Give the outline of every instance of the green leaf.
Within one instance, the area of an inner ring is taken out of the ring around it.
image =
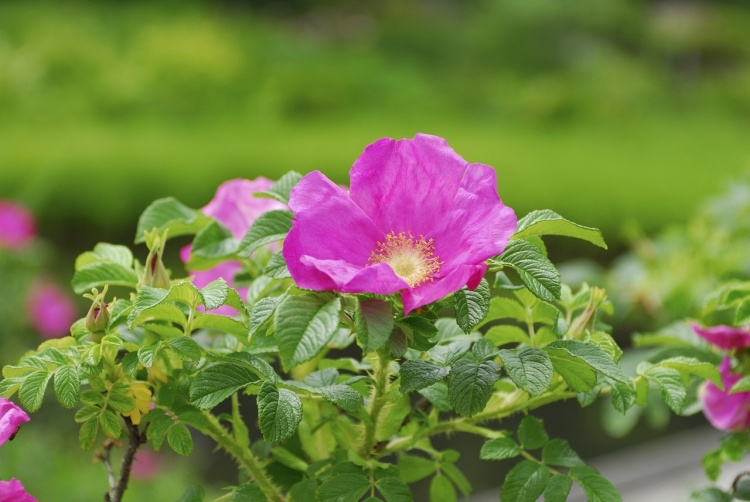
[[[110,410],[104,410],[99,416],[99,423],[104,433],[110,437],[115,439],[119,438],[122,431],[122,428],[119,416]]]
[[[607,249],[607,245],[603,239],[601,232],[597,228],[586,227],[569,221],[553,211],[549,210],[535,210],[519,220],[516,232],[510,239],[523,239],[534,236],[549,235],[557,235],[578,238],[589,242],[601,248]]]
[[[190,433],[186,426],[177,422],[167,431],[167,440],[169,445],[175,453],[183,456],[187,456],[192,452],[193,446],[193,441]]]
[[[736,499],[743,500],[750,500],[750,475],[746,472],[745,472],[738,475],[735,479],[732,486],[733,495]]]
[[[405,482],[396,477],[384,477],[377,480],[376,485],[378,492],[382,495],[386,502],[408,502],[414,500],[411,491]]]
[[[535,295],[542,300],[551,301],[559,300],[561,292],[561,281],[559,273],[552,263],[537,247],[530,243],[522,240],[515,240],[510,242],[502,254],[492,259],[493,263],[514,268],[525,286]]]
[[[437,466],[434,460],[412,455],[404,454],[398,456],[398,467],[401,478],[404,482],[411,484],[432,475],[436,471]]]
[[[175,422],[172,416],[165,413],[162,409],[156,408],[147,414],[143,419],[149,423],[147,430],[147,439],[152,443],[155,450],[159,450],[168,431],[172,427]]]
[[[429,496],[430,502],[457,502],[457,495],[454,486],[447,477],[441,474],[437,474],[431,481],[429,491]]]
[[[291,190],[301,179],[302,175],[294,171],[290,171],[285,174],[268,189],[268,191],[262,192],[256,192],[252,195],[255,197],[266,197],[274,199],[285,204],[288,203]]]
[[[723,384],[721,376],[718,370],[713,364],[690,357],[671,357],[673,358],[664,359],[658,362],[656,366],[672,368],[678,371],[681,376],[685,377],[689,375],[695,375],[703,379],[709,380],[723,390]]]
[[[480,327],[494,320],[511,319],[520,322],[525,322],[528,316],[526,309],[523,305],[514,299],[502,297],[496,297],[491,299],[488,313],[485,319],[478,327]]]
[[[400,370],[400,391],[404,394],[427,387],[445,378],[450,372],[450,367],[441,367],[424,360],[407,360],[402,363]]]
[[[61,405],[67,408],[72,408],[78,404],[80,396],[81,384],[80,377],[76,368],[71,366],[62,366],[57,369],[54,376],[54,390],[57,398]]]
[[[222,262],[235,256],[239,247],[239,240],[233,237],[232,233],[222,224],[217,221],[213,221],[199,231],[193,241],[190,250],[189,259],[185,267],[189,270],[206,270]]]
[[[549,442],[549,437],[546,432],[542,420],[527,414],[520,422],[518,430],[518,438],[523,448],[530,450],[541,448]]]
[[[510,438],[497,438],[486,441],[483,445],[480,452],[480,458],[484,460],[503,460],[513,458],[519,456],[523,451],[521,447],[514,441]]]
[[[472,354],[480,361],[493,358],[499,355],[499,352],[492,342],[484,338],[481,338],[472,344]]]
[[[93,419],[97,419],[99,414],[101,413],[101,409],[95,406],[87,405],[77,411],[74,418],[75,422],[80,423],[86,422]]]
[[[31,373],[26,376],[20,386],[18,396],[24,408],[30,412],[36,412],[41,406],[48,381],[52,375],[45,370],[40,370]]]
[[[388,341],[394,326],[393,312],[389,304],[385,301],[377,299],[362,299],[356,303],[355,318],[355,324],[357,332],[357,336],[363,348],[365,354],[378,349]]]
[[[509,325],[501,325],[499,326],[494,326],[485,333],[484,338],[497,346],[500,346],[511,343],[523,343],[530,344],[530,339],[528,333],[517,326]]]
[[[81,424],[79,431],[79,443],[82,449],[90,449],[94,444],[98,431],[99,424],[98,415],[97,415]]]
[[[162,342],[161,341],[157,341],[152,344],[143,346],[138,349],[138,358],[140,362],[144,367],[148,368],[152,367],[156,358],[157,353],[161,346]]]
[[[341,303],[340,298],[336,297],[327,302],[317,295],[312,294],[286,297],[278,307],[278,311],[275,317],[275,336],[278,344],[280,357],[283,369],[287,371],[296,366],[312,359],[326,346],[338,329],[340,320]]]
[[[253,305],[249,320],[249,335],[251,338],[258,333],[260,329],[273,315],[281,301],[286,298],[286,294],[281,296],[271,297],[265,297],[260,299]]]
[[[434,384],[418,391],[418,393],[428,400],[434,407],[440,411],[446,412],[452,410],[452,408],[449,397],[448,389],[446,384],[442,382],[438,382]]]
[[[273,254],[264,269],[262,273],[267,276],[277,279],[291,278],[291,275],[288,269],[284,258],[281,252]]]
[[[203,488],[198,485],[193,485],[187,488],[187,489],[179,499],[177,502],[203,502],[205,497],[205,493]]]
[[[555,474],[550,478],[544,491],[544,502],[565,502],[572,487],[572,481],[568,476],[561,474]]]
[[[253,483],[246,483],[236,488],[232,493],[231,502],[268,502],[266,497],[258,485]]]
[[[471,484],[465,476],[453,463],[443,462],[441,465],[441,470],[454,484],[465,497],[469,496],[471,492]],[[444,454],[451,450],[447,450]]]
[[[333,476],[326,480],[318,489],[317,495],[320,502],[357,502],[371,489],[370,480],[362,474],[348,473]]]
[[[135,402],[130,396],[130,386],[122,382],[117,382],[109,389],[108,400],[108,405],[118,412],[122,413],[126,413],[132,410],[135,406]]]
[[[700,490],[694,491],[691,493],[690,502],[731,502],[734,500],[731,494],[728,493],[715,487],[710,487]]]
[[[540,349],[532,347],[527,347],[517,351],[504,349],[500,351],[499,355],[510,378],[519,388],[527,392],[532,396],[536,396],[545,392],[551,383],[554,375],[553,365],[547,353]]]
[[[289,390],[279,389],[270,381],[265,381],[261,387],[257,397],[260,428],[265,440],[273,443],[285,440],[293,435],[302,418],[302,405],[298,396]]]
[[[665,403],[676,413],[680,413],[683,409],[686,403],[687,397],[687,390],[684,382],[678,370],[671,368],[659,366],[649,366],[646,362],[640,364],[637,373],[644,376],[649,380],[656,383],[661,387],[661,393]]]
[[[83,267],[75,271],[71,284],[72,288],[78,295],[89,291],[93,288],[100,288],[105,285],[116,286],[122,286],[135,288],[139,282],[140,278],[132,268],[126,267],[117,263],[103,262],[97,262]]]
[[[513,467],[508,473],[503,484],[501,491],[501,500],[506,500],[516,502],[535,502],[542,494],[546,486],[549,475],[545,467],[535,462],[524,460]]]
[[[228,295],[229,288],[227,283],[222,277],[211,282],[204,287],[200,289],[199,293],[206,310],[214,310],[224,305]]]
[[[286,383],[292,386],[307,390],[315,394],[320,395],[326,400],[335,404],[345,410],[353,413],[364,405],[364,401],[361,394],[349,386],[344,384],[338,384],[338,372],[332,368],[327,368],[321,371],[315,372],[306,376],[303,382],[291,381]]]
[[[241,388],[259,380],[258,376],[248,368],[232,363],[221,363],[203,368],[191,381],[189,394],[191,402],[201,409],[208,409],[212,408]]]
[[[272,210],[261,214],[254,222],[242,239],[239,246],[239,256],[246,258],[261,246],[283,239],[291,228],[293,216],[292,211],[278,210]]]
[[[622,502],[622,498],[612,483],[598,473],[594,468],[584,465],[576,465],[570,469],[568,475],[582,487],[587,498],[587,502]]]
[[[92,251],[83,253],[76,258],[75,267],[76,270],[98,262],[105,262],[118,264],[126,268],[132,268],[133,262],[133,257],[132,253],[128,247],[120,245],[116,245],[105,243],[97,243]]]
[[[452,368],[448,386],[450,402],[458,414],[465,417],[470,417],[482,411],[486,405],[493,391],[493,386],[499,377],[499,366],[492,361],[477,362],[464,359],[456,362]]]
[[[196,312],[193,322],[193,329],[211,329],[224,332],[230,334],[242,342],[246,342],[247,338],[248,328],[240,322],[234,319],[221,315]]]
[[[195,234],[214,220],[197,210],[189,208],[172,197],[167,197],[155,201],[147,207],[140,217],[137,226],[135,243],[139,244],[145,241],[144,233],[156,228],[160,234],[168,228],[170,238],[182,235]]]
[[[621,413],[626,413],[632,406],[636,404],[636,396],[637,398],[636,389],[634,383],[624,384],[616,382],[611,386],[612,390],[612,404],[615,409]]]
[[[197,362],[201,357],[203,350],[198,343],[186,336],[184,337],[180,337],[172,338],[167,341],[167,344],[180,358],[184,360]]]
[[[606,377],[622,383],[628,384],[629,380],[620,367],[615,364],[604,351],[594,344],[573,340],[560,340],[547,345],[543,349],[548,353],[554,367],[571,387],[575,392],[586,392],[592,389],[596,383],[596,373],[600,373]]]
[[[465,286],[454,294],[454,306],[456,314],[456,321],[463,331],[468,334],[486,317],[489,311],[491,295],[489,286],[486,280],[482,279],[479,285],[472,291]]]
[[[576,452],[572,449],[567,441],[560,439],[553,439],[544,445],[542,452],[542,460],[546,465],[572,468],[577,465],[584,465],[584,463],[580,458]]]
[[[307,502],[311,497],[314,498],[313,494],[317,491],[318,485],[317,481],[314,479],[303,479],[303,480],[293,485],[288,492],[289,502]]]

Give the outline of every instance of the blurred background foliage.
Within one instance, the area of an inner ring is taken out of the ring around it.
[[[33,211],[43,243],[23,257],[6,257],[2,275],[15,278],[18,292],[41,267],[64,284],[72,275],[74,257],[100,241],[129,244],[140,212],[155,198],[172,195],[196,209],[209,201],[220,182],[233,177],[277,177],[291,169],[301,172],[320,169],[339,183],[348,183],[347,171],[366,145],[384,136],[400,138],[424,132],[443,136],[466,160],[496,167],[502,199],[520,214],[548,207],[575,221],[601,228],[611,249],[605,253],[572,241],[550,242],[552,261],[583,255],[591,259],[562,268],[569,281],[584,278],[606,285],[615,303],[614,333],[623,344],[634,330],[654,330],[673,318],[696,315],[709,289],[721,279],[750,277],[746,245],[750,237],[750,190],[742,174],[750,165],[750,8],[745,0],[575,0],[447,0],[354,2],[342,0],[92,1],[0,1],[0,197],[18,200]],[[61,486],[82,500],[100,499],[106,479],[102,465],[90,466],[91,452],[80,452],[80,460],[66,460],[76,443],[73,422],[52,402],[28,426],[41,441],[17,441],[0,451],[0,478],[19,477],[42,500],[53,500]],[[570,441],[586,457],[654,435],[641,429],[627,439],[608,441],[598,427],[599,413],[570,402],[547,412],[549,431]],[[169,501],[197,478],[212,478],[217,486],[234,483],[222,459],[213,454],[208,464],[193,456],[195,463],[163,463],[170,474],[163,496],[149,481],[137,481],[133,489]],[[466,452],[467,469],[478,490],[497,479],[497,466],[473,462],[477,454]],[[68,471],[38,464],[41,457],[74,465],[101,486],[73,482]],[[21,351],[9,323],[0,344],[5,363]],[[3,290],[5,312],[23,312],[21,293]],[[71,426],[68,443],[54,426],[57,420]],[[673,420],[679,428],[702,422],[701,417]],[[19,322],[29,347],[35,345],[27,322]],[[572,423],[586,435],[571,436]]]

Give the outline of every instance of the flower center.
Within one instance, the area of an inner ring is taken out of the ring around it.
[[[386,235],[386,242],[377,241],[377,249],[372,251],[369,261],[371,265],[383,262],[387,263],[399,277],[403,278],[412,288],[424,282],[433,280],[433,276],[438,273],[443,262],[439,261],[439,257],[433,255],[434,248],[432,239],[426,239],[422,235],[417,239],[412,236],[411,232],[403,232],[397,233],[391,232]]]

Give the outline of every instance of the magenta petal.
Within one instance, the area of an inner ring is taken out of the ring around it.
[[[241,263],[234,261],[221,262],[209,270],[191,272],[193,279],[193,283],[196,287],[201,288],[218,279],[223,279],[232,287],[234,280],[236,274],[242,270]],[[208,311],[213,314],[232,316],[237,314],[236,309],[227,305],[223,305],[216,309]],[[244,298],[248,291],[248,287],[235,288],[239,295]],[[202,306],[198,309],[204,310]]]
[[[334,289],[346,293],[361,293],[365,292],[377,294],[391,294],[408,287],[408,283],[394,273],[391,267],[384,263],[366,267],[358,267],[341,260],[320,260],[307,255],[300,258],[303,264],[314,268],[323,273],[335,283]]]
[[[719,390],[717,386],[711,382],[707,382],[701,390],[699,396],[703,404],[703,411],[710,423],[719,430],[742,430],[750,427],[750,392],[742,392],[730,393],[731,387],[741,379],[743,375],[731,372],[731,361],[730,357],[725,357],[719,368],[725,390]]]
[[[415,309],[440,299],[460,289],[465,285],[470,282],[476,287],[481,279],[484,275],[486,268],[486,263],[474,265],[461,265],[457,267],[448,275],[420,285],[416,288],[402,290],[402,296],[404,307],[405,315]]]
[[[32,325],[40,335],[46,338],[51,338],[65,336],[70,333],[70,327],[76,318],[76,310],[72,300],[60,287],[53,283],[37,282],[32,285],[26,300],[27,314]]]
[[[0,447],[15,434],[22,423],[28,422],[30,419],[27,413],[21,408],[5,398],[0,398]]]
[[[350,196],[375,223],[383,233],[410,231],[416,236],[433,237],[432,231],[450,209],[455,194],[458,189],[468,163],[452,150],[443,138],[418,133],[413,140],[395,140],[388,138],[382,139],[368,146],[354,164],[350,172],[351,183]]]
[[[323,272],[309,264],[304,264],[300,258],[307,255],[318,260],[341,261],[359,268],[364,268],[368,265],[370,256],[382,235],[368,217],[357,205],[353,203],[344,190],[329,180],[317,170],[305,176],[292,190],[289,204],[295,215],[292,227],[283,245],[283,254],[291,274],[301,288],[321,290],[331,289],[336,283]]]
[[[37,502],[37,499],[26,492],[21,482],[16,479],[12,479],[9,481],[0,481],[0,502]]]
[[[712,327],[702,327],[696,323],[691,323],[691,326],[696,334],[710,343],[715,346],[726,350],[739,349],[750,347],[750,333],[749,331],[724,325],[720,325]]]
[[[4,200],[0,200],[0,248],[6,248],[16,250],[25,246],[31,242],[34,238],[36,233],[34,220],[30,212],[20,205],[10,201]]]
[[[254,180],[236,179],[225,182],[218,187],[214,197],[201,211],[205,214],[214,218],[226,226],[232,233],[235,238],[242,238],[254,221],[264,212],[277,209],[286,209],[285,205],[273,199],[253,197],[254,193],[268,190],[273,184],[272,180],[260,177]]]

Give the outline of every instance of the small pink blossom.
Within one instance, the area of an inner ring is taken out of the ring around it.
[[[34,239],[36,233],[34,220],[30,212],[22,206],[7,200],[0,200],[0,248],[4,248],[16,250],[24,247]]]
[[[498,194],[496,174],[491,166],[467,163],[442,138],[418,133],[413,140],[382,139],[367,147],[350,170],[351,187],[348,193],[317,171],[307,174],[292,191],[289,206],[295,213],[292,228],[285,241],[283,251],[290,273],[298,286],[308,289],[360,293],[390,294],[401,292],[405,313],[442,298],[465,286],[474,289],[487,271],[485,260],[502,253],[517,224],[515,212],[503,204]]]
[[[133,478],[143,480],[150,479],[158,475],[161,465],[161,460],[158,454],[152,451],[140,449],[136,452],[132,466],[131,474]]]
[[[53,283],[40,281],[32,285],[26,300],[27,314],[32,325],[43,338],[54,338],[68,335],[71,324],[76,320],[76,310],[72,300],[60,287]]]
[[[12,479],[9,481],[0,481],[0,502],[37,502],[37,499],[26,492],[21,482],[16,479]]]
[[[744,329],[723,325],[719,325],[711,327],[703,327],[695,323],[691,323],[692,328],[696,334],[713,345],[724,350],[743,349],[750,346],[750,332]]]
[[[18,431],[21,424],[30,420],[28,414],[21,408],[4,397],[0,397],[0,446],[13,437]]]
[[[750,427],[750,392],[740,392],[730,393],[731,389],[744,375],[731,372],[731,358],[726,355],[719,368],[725,390],[721,390],[713,383],[709,381],[704,384],[699,393],[699,397],[703,405],[704,414],[712,425],[717,429],[727,431],[733,430],[738,431]]]
[[[259,177],[254,180],[240,179],[235,179],[225,182],[219,186],[214,197],[201,211],[206,215],[214,218],[227,227],[236,239],[241,239],[249,229],[255,219],[265,212],[277,209],[286,209],[285,205],[272,199],[253,197],[254,193],[268,190],[273,185],[273,181],[263,177]],[[240,263],[236,261],[228,261],[219,264],[209,270],[201,271],[190,271],[194,278],[193,282],[200,289],[216,279],[222,278],[232,285],[234,277],[242,268]],[[219,314],[230,315],[236,311],[232,308],[225,305],[211,312]],[[191,246],[185,246],[180,253],[182,261],[187,263],[190,257]],[[248,288],[236,288],[242,297],[246,296]]]

